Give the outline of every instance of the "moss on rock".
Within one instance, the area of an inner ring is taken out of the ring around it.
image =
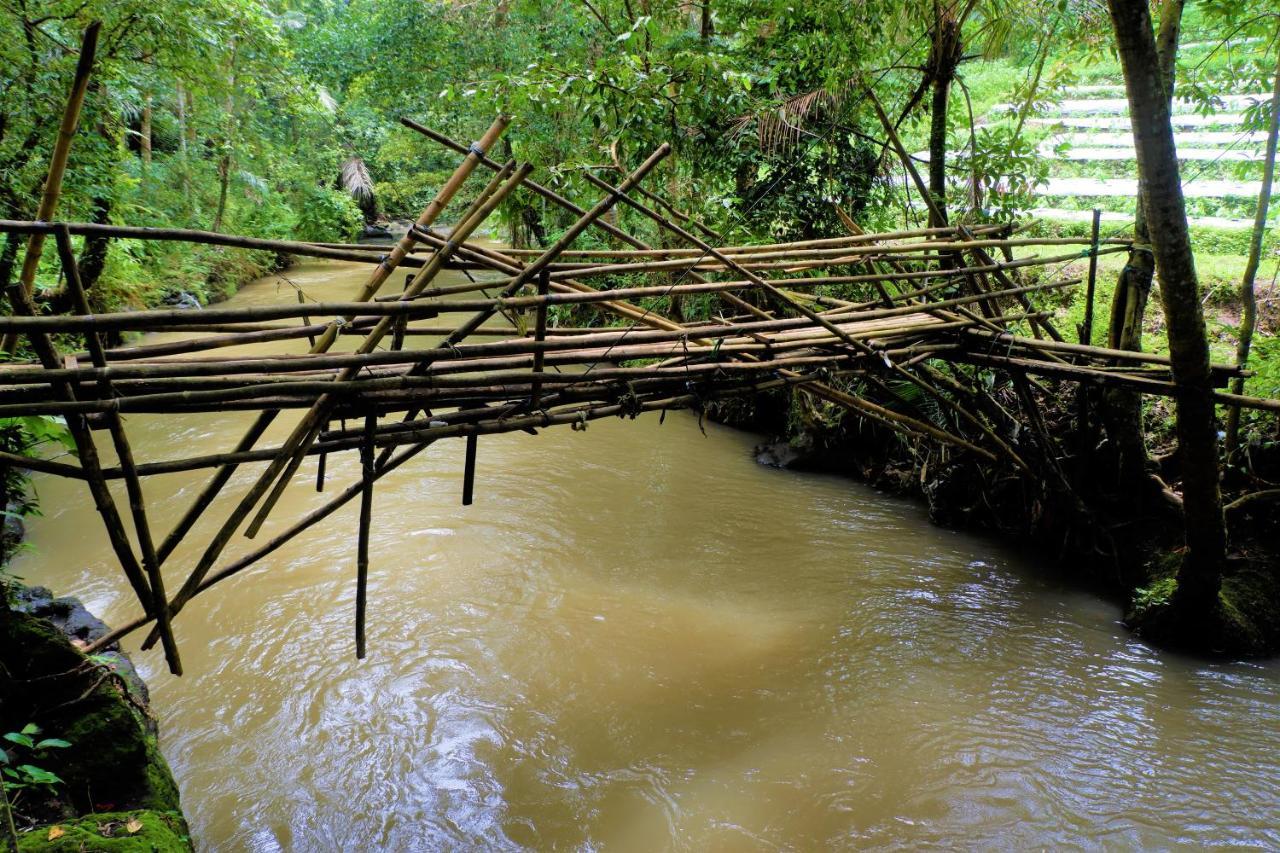
[[[19,836],[19,850],[23,853],[131,853],[188,853],[193,849],[185,821],[179,812],[142,809],[130,811],[89,814],[75,820],[39,828]]]
[[[0,719],[1,731],[14,731],[31,722],[39,726],[44,736],[65,740],[71,745],[48,754],[40,765],[65,780],[56,800],[28,818],[47,821],[58,814],[90,815],[76,824],[78,832],[93,833],[105,818],[93,812],[135,808],[153,815],[176,815],[177,824],[166,817],[164,826],[181,825],[175,837],[187,835],[180,813],[178,790],[156,740],[155,726],[145,706],[145,695],[133,691],[108,658],[89,659],[46,619],[0,607]],[[135,846],[57,846],[29,848],[57,850],[149,850],[190,849],[183,847],[138,845],[143,832],[118,840]],[[144,838],[162,838],[159,825]],[[27,836],[46,834],[48,826]],[[55,842],[73,835],[66,824],[67,834]]]

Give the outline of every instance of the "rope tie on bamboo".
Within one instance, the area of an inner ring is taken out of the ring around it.
[[[588,425],[587,414],[585,410],[580,410],[577,414],[577,420],[571,421],[570,425],[572,430],[581,432],[586,431]]]
[[[642,413],[643,409],[633,383],[629,381],[626,382],[627,392],[618,398],[618,402],[620,409],[618,416],[621,419],[629,418],[633,420]]]
[[[482,158],[486,156],[486,150],[477,142],[472,142],[468,148],[468,152]]]

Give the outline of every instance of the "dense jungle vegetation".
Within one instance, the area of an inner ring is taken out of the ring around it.
[[[885,135],[890,123],[916,153],[939,215],[961,222],[1022,221],[1034,230],[1082,232],[1087,221],[1031,215],[1049,181],[1055,109],[1089,86],[1126,91],[1136,120],[1153,122],[1172,108],[1212,118],[1226,93],[1257,94],[1219,131],[1264,137],[1273,126],[1280,17],[1265,0],[1101,4],[1076,0],[970,0],[960,3],[739,0],[592,0],[470,3],[366,0],[240,0],[135,2],[5,0],[0,29],[0,218],[33,219],[81,33],[91,20],[103,21],[98,63],[63,191],[59,219],[165,226],[315,241],[350,241],[380,223],[417,216],[450,172],[458,156],[397,122],[405,116],[466,143],[502,111],[515,117],[499,153],[535,163],[537,180],[582,203],[599,196],[585,176],[623,173],[664,141],[676,150],[648,185],[677,216],[693,216],[731,243],[847,234],[849,222],[877,231],[936,218],[913,195]],[[1191,388],[1207,382],[1207,361],[1251,360],[1247,392],[1280,395],[1274,312],[1275,229],[1264,214],[1253,229],[1192,221],[1187,244],[1187,215],[1253,217],[1263,198],[1175,199],[1178,158],[1151,148],[1141,176],[1148,203],[1129,198],[1125,220],[1107,223],[1105,234],[1136,235],[1139,249],[1104,263],[1097,312],[1091,344],[1169,349]],[[1207,559],[1178,580],[1212,602],[1226,557],[1217,413],[1195,395],[1181,405],[1112,401],[1108,426],[1116,466],[1148,490],[1151,454],[1164,461],[1176,438],[1182,450],[1181,480],[1191,552]],[[267,253],[91,238],[76,245],[96,310],[219,297],[286,260]],[[1225,423],[1233,488],[1249,494],[1273,492],[1276,417],[1247,413]],[[568,224],[563,212],[520,190],[501,212],[503,241],[545,246]],[[1185,161],[1183,172],[1266,183],[1261,160],[1245,162]],[[1064,166],[1067,178],[1139,177],[1143,145],[1137,159]],[[0,250],[0,278],[11,284],[21,264],[23,241],[10,235]],[[57,264],[47,257],[36,281],[37,300],[58,307]],[[628,210],[617,211],[618,223],[658,246],[671,239]],[[1082,291],[1053,307],[1065,329],[1075,330],[1085,311]],[[711,300],[694,298],[665,308],[690,319],[711,311]],[[1138,583],[1147,606],[1172,594],[1147,572]],[[821,413],[801,412],[792,419],[821,427]],[[1080,210],[1101,202],[1075,195]],[[1153,272],[1160,287],[1147,306]]]

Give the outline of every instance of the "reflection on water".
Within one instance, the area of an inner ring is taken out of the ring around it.
[[[378,484],[371,549],[369,658],[357,663],[353,643],[355,503],[246,573],[205,594],[175,622],[188,676],[169,677],[158,651],[138,654],[195,835],[205,850],[299,851],[484,849],[761,850],[829,847],[1159,847],[1228,844],[1280,847],[1280,669],[1275,665],[1211,665],[1152,651],[1127,637],[1112,608],[989,542],[932,527],[918,508],[838,478],[764,470],[750,459],[751,436],[673,416],[593,423],[585,434],[560,429],[482,439],[474,506],[460,507],[462,445],[444,441]],[[79,596],[110,623],[135,614],[83,485],[38,478],[45,516],[29,525],[34,551],[18,560],[17,574]],[[148,460],[231,446],[248,417],[129,418],[134,447]],[[350,265],[312,263],[288,274],[317,299],[346,299],[362,275]],[[181,473],[147,481],[154,517],[167,530],[200,486],[200,477]],[[272,518],[265,538],[317,503],[311,461]],[[270,278],[242,292],[237,302],[294,300]],[[331,493],[357,475],[355,459],[329,460]],[[168,583],[175,586],[197,554],[189,542],[171,560]]]

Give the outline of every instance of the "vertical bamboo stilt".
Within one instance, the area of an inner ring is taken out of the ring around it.
[[[532,409],[540,409],[542,384],[540,376],[544,369],[545,352],[540,347],[535,350],[533,357],[533,371],[536,375],[532,387]],[[547,306],[544,302],[537,306],[536,314],[534,342],[539,345],[545,342],[547,322]],[[550,271],[545,269],[539,274],[537,292],[539,296],[545,296],[549,293],[550,279]]]
[[[374,438],[378,416],[372,412],[366,415],[364,426],[364,440],[360,450],[362,469],[362,480],[358,540],[356,610],[355,629],[358,660],[366,656],[365,634],[370,533],[374,484],[376,478],[374,468]]]
[[[1101,209],[1095,208],[1092,213],[1091,243],[1087,282],[1085,314],[1083,324],[1080,333],[1080,344],[1091,345],[1098,253],[1100,233]]]
[[[297,300],[299,304],[304,304],[305,298],[303,291],[299,288],[296,292],[297,296]],[[303,327],[309,327],[311,324],[310,318],[304,314],[301,320]],[[316,339],[314,335],[308,335],[307,338],[311,347],[314,348]]]
[[[474,484],[478,438],[474,433],[466,437],[465,448],[462,506],[470,506],[473,502]]]

